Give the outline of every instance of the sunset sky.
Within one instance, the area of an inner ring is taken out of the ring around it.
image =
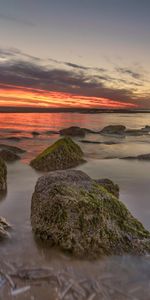
[[[0,34],[1,38],[0,51],[0,106],[65,107],[121,108],[139,108],[150,109],[150,0],[144,0],[31,0],[0,0]]]

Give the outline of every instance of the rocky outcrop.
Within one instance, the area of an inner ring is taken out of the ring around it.
[[[77,136],[84,137],[86,133],[84,129],[77,126],[74,126],[60,130],[60,135],[66,136],[70,136],[74,137]]]
[[[31,213],[31,222],[34,234],[41,239],[49,241],[51,245],[55,245],[64,250],[78,257],[95,258],[102,255],[130,253],[135,254],[143,254],[150,251],[150,234],[139,221],[135,219],[122,202],[115,197],[100,184],[81,171],[75,170],[60,171],[52,172],[38,179],[32,198]]]
[[[9,150],[3,149],[4,150],[0,150],[0,158],[7,162],[12,162],[17,160],[21,158],[15,153]]]
[[[102,134],[113,134],[117,135],[124,134],[126,129],[127,128],[123,125],[109,125],[105,127],[99,132]]]
[[[5,238],[9,237],[9,230],[11,227],[9,223],[7,223],[7,222],[4,218],[0,217],[0,240],[4,239]]]
[[[42,171],[49,171],[56,170],[60,169],[60,170],[74,167],[84,162],[82,149],[70,138],[68,136],[57,141],[52,145],[45,150],[34,159],[31,161],[30,165],[36,169]]]
[[[108,192],[112,193],[115,197],[119,198],[119,188],[118,184],[114,184],[112,180],[105,178],[107,179],[100,179],[95,181],[105,188]]]
[[[8,190],[7,189],[7,168],[5,163],[0,157],[0,192]]]

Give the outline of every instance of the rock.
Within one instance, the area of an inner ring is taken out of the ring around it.
[[[30,165],[36,169],[42,171],[49,171],[61,169],[66,169],[74,167],[84,162],[83,157],[83,153],[81,149],[71,138],[67,137],[66,137],[57,141],[52,145],[45,150],[34,159],[31,161]]]
[[[90,177],[81,171],[77,170],[67,170],[51,172],[46,175],[39,178],[36,184],[34,192],[32,196],[31,215],[31,222],[33,231],[35,236],[43,240],[48,240],[51,246],[55,245],[61,249],[65,250],[74,255],[80,257],[95,258],[101,255],[120,255],[124,253],[137,254],[135,255],[144,254],[150,252],[150,234],[139,221],[134,218],[123,203]]]
[[[55,134],[59,134],[59,131],[49,130],[45,132],[47,135],[50,135],[53,134],[51,135]]]
[[[34,136],[39,136],[40,134],[40,133],[36,131],[32,131],[31,134]]]
[[[5,163],[0,157],[0,192],[6,191],[7,189],[7,168]]]
[[[147,132],[145,132],[141,129],[129,129],[125,131],[125,134],[131,136],[140,136],[145,134]]]
[[[126,129],[127,128],[123,125],[109,125],[105,127],[99,132],[102,134],[118,134],[116,135],[124,134]]]
[[[83,140],[85,139],[81,140],[78,142],[89,144],[105,144],[103,142],[90,140]]]
[[[118,185],[113,183],[114,182],[109,179],[100,179],[95,181],[100,184],[102,186],[107,189],[108,192],[112,193],[115,197],[119,198],[119,187]]]
[[[75,126],[74,126],[60,130],[60,135],[67,136],[73,136],[73,137],[77,136],[84,137],[86,133],[85,134],[85,129]]]
[[[108,145],[112,145],[119,144],[117,142],[109,141],[104,142],[89,140],[83,140],[85,139],[81,140],[78,142],[89,144],[101,144]]]
[[[22,153],[27,152],[25,150],[18,147],[4,144],[0,144],[0,149],[4,149],[9,150],[15,153]]]
[[[128,159],[135,160],[133,159],[138,160],[145,160],[150,161],[150,153],[146,154],[142,154],[137,156],[130,156],[120,158],[122,159]]]
[[[0,217],[0,240],[4,239],[5,238],[9,237],[9,232],[7,231],[11,228],[10,224],[8,224],[6,220],[4,218]]]
[[[149,133],[150,131],[150,126],[148,125],[145,126],[145,127],[141,129],[143,131]]]
[[[4,161],[8,162],[12,162],[21,158],[15,153],[9,150],[4,149],[0,151],[0,159],[1,157]]]

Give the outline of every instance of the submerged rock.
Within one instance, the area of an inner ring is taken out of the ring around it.
[[[0,158],[0,192],[5,191],[6,191],[7,187],[7,168],[5,162],[4,163],[3,159]]]
[[[0,149],[4,149],[9,150],[15,153],[23,153],[27,151],[18,147],[5,144],[0,144]]]
[[[21,158],[15,153],[9,150],[5,149],[4,149],[0,151],[0,159],[1,157],[4,161],[8,162],[12,162]]]
[[[8,224],[6,220],[4,218],[0,217],[0,240],[1,240],[5,238],[9,237],[9,232],[8,231],[10,228],[11,227],[10,224]]]
[[[57,141],[52,145],[45,150],[34,159],[31,161],[30,165],[36,169],[42,171],[49,171],[61,169],[67,169],[79,165],[79,164],[84,162],[83,157],[83,153],[81,149],[71,138],[67,137],[60,139]]]
[[[41,239],[45,240],[49,240],[51,245],[56,245],[61,249],[66,250],[78,257],[95,258],[101,255],[108,255],[128,253],[139,254],[143,254],[150,251],[150,234],[143,226],[140,222],[133,217],[124,204],[109,192],[100,184],[81,171],[77,170],[60,171],[52,172],[38,179],[32,198],[31,213],[31,221],[34,234]]]
[[[75,136],[73,137],[77,136],[84,137],[86,133],[85,131],[86,130],[77,126],[74,126],[60,130],[60,135],[67,136]]]
[[[109,125],[105,127],[99,132],[102,134],[124,134],[126,129],[127,128],[123,125]]]
[[[146,154],[143,154],[135,156],[129,156],[120,158],[123,159],[128,159],[135,160],[133,159],[138,160],[143,160],[150,161],[150,153]]]
[[[129,129],[125,131],[125,134],[131,136],[141,136],[147,133],[143,130],[141,129]]]
[[[118,184],[113,184],[115,183],[111,180],[106,178],[107,179],[100,179],[95,181],[98,183],[105,188],[106,188],[107,191],[111,193],[116,197],[119,198],[119,188]]]

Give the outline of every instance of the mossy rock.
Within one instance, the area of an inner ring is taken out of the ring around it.
[[[7,189],[7,168],[5,163],[3,159],[0,158],[0,192],[8,190]]]
[[[49,171],[61,169],[65,169],[77,166],[78,165],[84,161],[83,157],[83,153],[81,149],[71,138],[67,137],[60,139],[57,141],[52,145],[45,150],[34,159],[30,162],[30,165],[36,169],[42,171]]]
[[[106,178],[107,179],[100,179],[95,181],[105,188],[108,192],[112,193],[115,197],[119,198],[119,188],[118,184],[113,184],[115,183],[111,180]]]
[[[68,170],[52,172],[38,179],[32,198],[31,213],[31,222],[34,234],[39,238],[45,240],[49,240],[50,245],[54,245],[78,257],[96,258],[102,255],[119,255],[125,253],[140,255],[150,252],[150,234],[137,219],[135,219],[123,203],[110,193],[103,187],[84,173],[78,170]]]

